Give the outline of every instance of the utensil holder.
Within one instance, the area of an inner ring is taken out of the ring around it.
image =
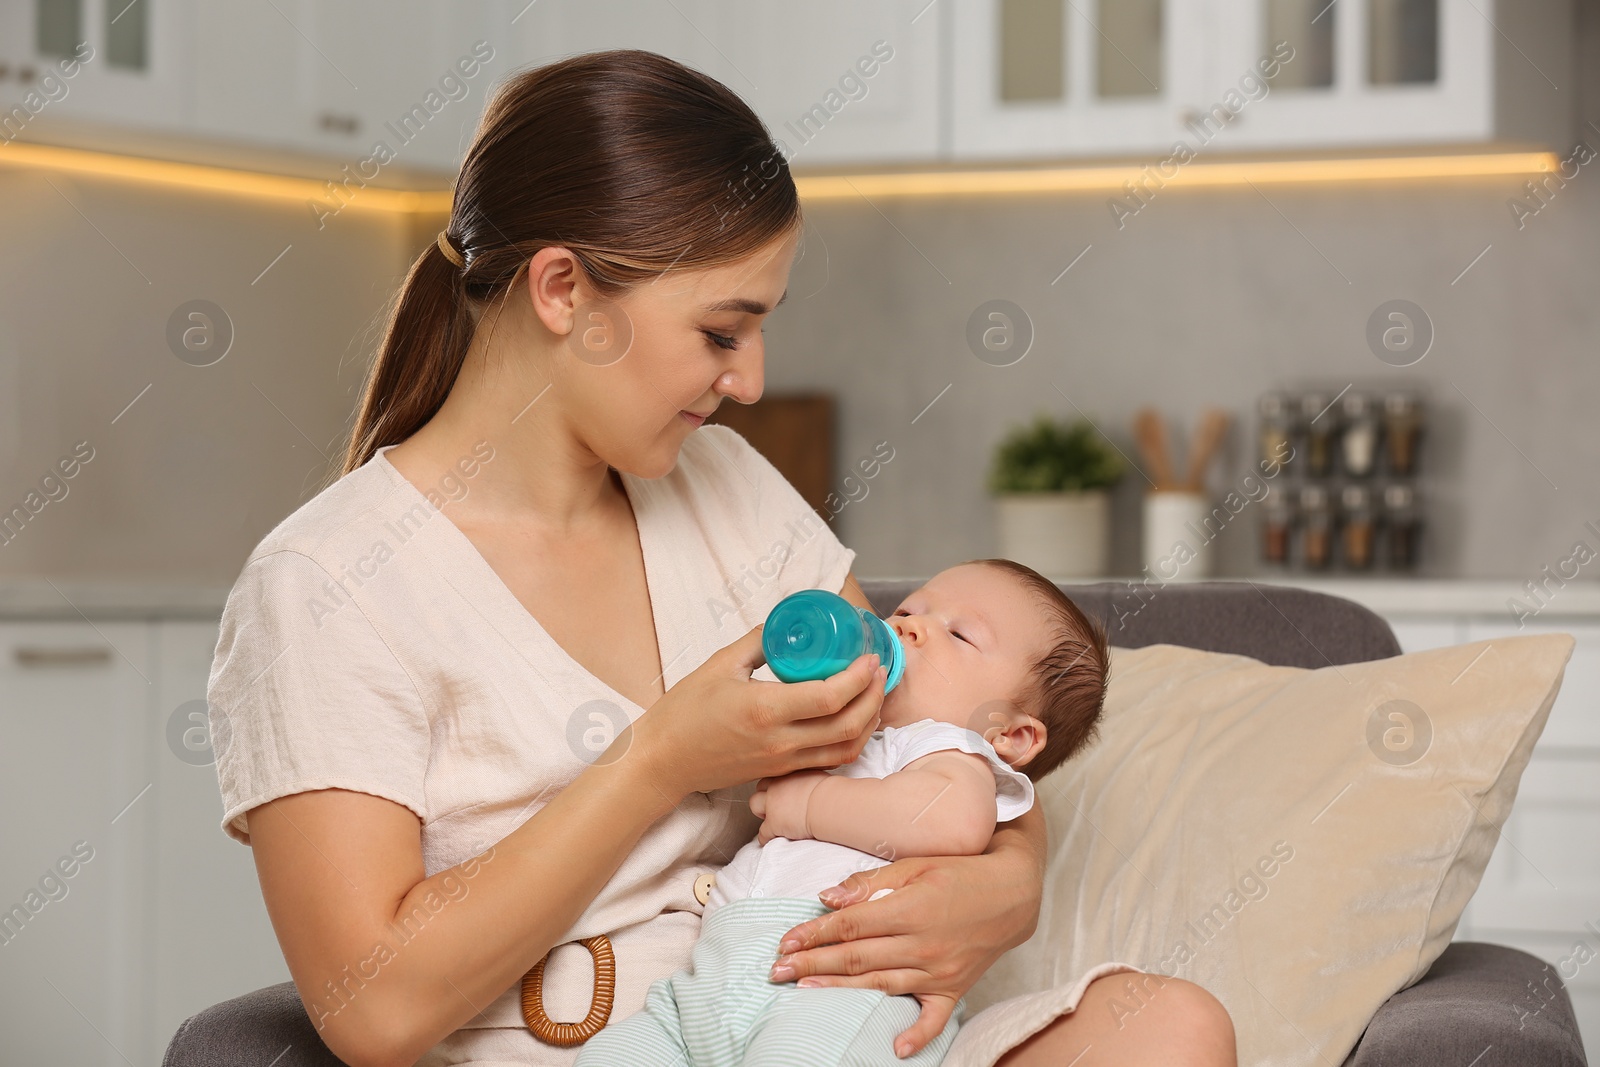
[[[1143,503],[1143,558],[1147,573],[1160,580],[1197,580],[1209,577],[1213,573],[1214,553],[1212,544],[1220,530],[1206,528],[1206,521],[1213,513],[1209,499],[1204,493],[1181,490],[1157,490],[1146,493]]]

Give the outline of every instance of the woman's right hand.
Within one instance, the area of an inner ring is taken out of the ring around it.
[[[634,725],[627,755],[620,758],[640,757],[660,789],[675,801],[694,791],[705,792],[811,767],[833,767],[854,760],[878,725],[887,670],[867,653],[830,678],[791,683],[753,679],[750,673],[765,663],[761,624],[716,653],[670,689]]]

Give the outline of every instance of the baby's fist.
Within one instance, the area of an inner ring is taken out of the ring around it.
[[[808,804],[811,793],[828,773],[820,769],[805,769],[781,776],[761,779],[749,801],[751,812],[764,820],[758,834],[758,842],[763,845],[775,837],[803,840],[811,838],[807,815]]]

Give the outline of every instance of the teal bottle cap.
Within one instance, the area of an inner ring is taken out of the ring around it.
[[[882,620],[875,615],[868,613],[868,617],[886,634],[889,651],[888,671],[885,682],[885,694],[892,690],[902,677],[905,667],[905,653],[903,644],[897,633]]]

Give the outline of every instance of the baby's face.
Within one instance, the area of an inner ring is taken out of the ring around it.
[[[899,634],[907,657],[901,682],[884,698],[880,726],[902,726],[927,717],[987,734],[995,723],[988,717],[996,702],[1016,695],[1031,667],[1046,651],[1047,617],[1035,597],[1014,577],[990,565],[964,564],[942,571],[909,595],[885,621]]]

